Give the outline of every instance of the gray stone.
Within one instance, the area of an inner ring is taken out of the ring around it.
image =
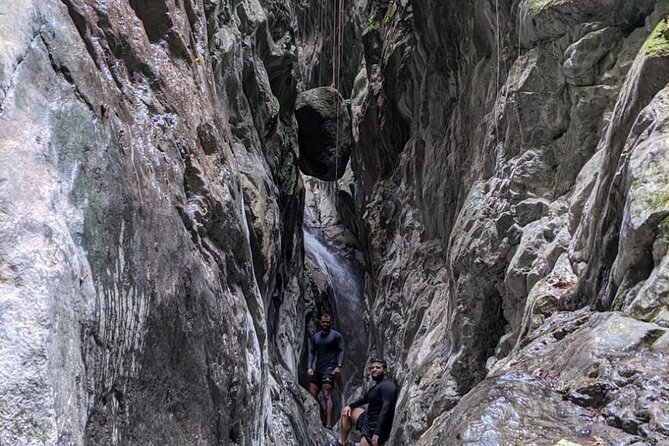
[[[297,98],[295,113],[299,127],[298,138],[300,150],[300,169],[307,175],[330,181],[339,179],[345,171],[351,151],[352,144],[351,121],[346,101],[342,98],[338,91],[331,87],[322,87],[302,92]]]
[[[576,85],[591,85],[600,79],[601,74],[612,65],[615,59],[610,58],[606,61],[603,60],[611,51],[621,41],[622,33],[619,28],[611,27],[598,29],[587,34],[567,48],[564,56],[565,60],[563,66],[566,79],[568,83]]]

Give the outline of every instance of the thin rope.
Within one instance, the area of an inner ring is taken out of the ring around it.
[[[524,137],[521,120],[520,109],[520,100],[518,92],[518,88],[520,80],[520,76],[516,75],[516,84],[515,88],[516,94],[516,106],[515,108],[517,117],[520,140],[520,153],[522,154],[524,150]],[[521,16],[522,12],[519,8],[518,13],[518,54],[517,58],[519,63],[521,63],[522,51],[522,44],[521,37],[523,30],[522,18]]]
[[[498,0],[495,1],[496,25],[496,32],[495,30],[496,38],[497,64],[496,78],[495,81],[495,99],[493,107],[495,130],[495,144],[497,145],[499,142],[498,126],[497,109],[497,102],[499,98],[499,89],[500,67],[500,41],[499,18],[499,5]]]
[[[334,3],[339,1],[337,0],[333,0],[333,13],[332,30],[332,77],[331,81],[333,86],[335,86],[336,72],[335,73],[336,68],[336,64],[337,56],[336,52],[337,50],[337,20],[338,8],[334,4]]]
[[[333,0],[337,2],[337,7],[334,8],[335,16],[339,19],[335,21],[336,25],[333,30],[336,53],[336,55],[333,50],[333,85],[336,91],[336,127],[335,150],[335,189],[338,189],[338,178],[339,146],[340,120],[339,118],[341,105],[339,89],[340,91],[340,86],[341,57],[343,44],[343,32],[344,10],[344,0]]]

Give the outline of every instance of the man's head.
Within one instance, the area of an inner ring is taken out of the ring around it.
[[[329,332],[331,327],[332,319],[330,315],[326,313],[323,313],[320,318],[319,321],[322,333],[327,333]]]
[[[371,376],[374,381],[379,381],[383,379],[387,373],[387,364],[385,360],[378,358],[372,358],[370,361],[370,366],[369,368]]]

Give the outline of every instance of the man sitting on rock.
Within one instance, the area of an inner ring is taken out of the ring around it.
[[[364,396],[351,402],[341,410],[340,429],[337,445],[341,446],[345,445],[351,427],[355,426],[361,433],[360,446],[379,446],[389,439],[398,394],[395,382],[388,376],[387,363],[382,359],[375,358],[370,361],[370,372],[375,385],[367,391]],[[360,408],[363,404],[368,404],[367,410]]]
[[[332,319],[329,314],[323,314],[320,318],[321,329],[312,336],[309,348],[307,367],[307,375],[312,379],[308,390],[318,402],[318,394],[322,389],[325,406],[325,410],[321,412],[322,423],[327,429],[332,429],[333,419],[333,406],[332,392],[335,380],[340,374],[344,359],[344,352],[345,346],[343,336],[331,328]]]

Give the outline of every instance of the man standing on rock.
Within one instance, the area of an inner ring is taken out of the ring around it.
[[[375,384],[364,396],[351,402],[341,410],[340,427],[337,445],[341,446],[345,445],[351,427],[355,426],[361,433],[360,446],[379,446],[388,440],[392,426],[398,393],[396,383],[388,376],[387,363],[382,359],[375,358],[371,359],[370,372]],[[368,404],[367,410],[360,408],[363,404]]]
[[[321,418],[324,426],[332,430],[333,420],[333,405],[332,392],[335,381],[340,374],[344,359],[345,347],[343,336],[338,332],[331,329],[332,319],[329,314],[323,313],[319,319],[321,329],[312,336],[309,348],[307,366],[307,374],[311,380],[309,391],[318,402],[318,394],[322,389],[325,409],[321,409]]]

